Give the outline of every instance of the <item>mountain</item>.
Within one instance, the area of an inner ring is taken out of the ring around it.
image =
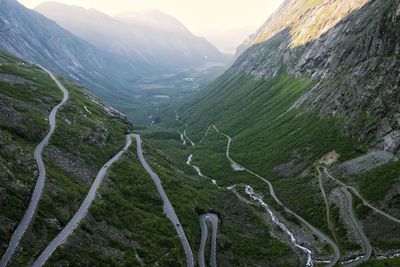
[[[375,141],[377,147],[396,153],[400,148],[400,139],[396,137],[400,130],[398,122],[399,104],[399,42],[400,34],[398,30],[399,22],[399,1],[327,1],[315,7],[311,6],[305,13],[299,6],[307,8],[306,4],[302,5],[301,1],[290,1],[286,4],[290,9],[289,13],[281,14],[282,9],[275,15],[279,17],[284,15],[290,19],[285,23],[271,17],[251,40],[252,48],[239,58],[233,68],[260,77],[273,77],[282,69],[293,76],[305,75],[319,83],[294,103],[294,107],[306,107],[307,110],[337,117],[346,116],[346,128],[360,136],[363,141]],[[372,21],[367,18],[372,14],[376,17]],[[279,45],[278,49],[266,49]]]
[[[257,28],[257,26],[252,26],[248,25],[250,26],[232,28],[228,29],[221,30],[213,29],[201,29],[197,30],[198,33],[205,37],[212,43],[217,47],[223,51],[230,54],[235,54],[237,49],[239,45],[245,41]]]
[[[116,92],[121,92],[121,89],[126,87],[129,82],[136,79],[144,73],[153,73],[145,64],[139,64],[100,50],[60,27],[57,24],[36,12],[26,8],[14,0],[1,0],[0,21],[0,47],[12,54],[23,58],[28,61],[40,64],[54,71],[64,75],[70,79],[90,86],[93,90],[104,98],[108,98]]]
[[[236,60],[229,70],[207,88],[164,113],[163,121],[170,120],[164,125],[189,137],[195,145],[177,152],[177,145],[167,146],[173,141],[160,133],[153,139],[178,162],[188,152],[198,159],[194,164],[202,169],[205,176],[215,177],[221,187],[244,183],[258,187],[258,191],[270,205],[284,206],[331,237],[331,260],[339,256],[339,261],[354,260],[354,255],[364,255],[357,262],[367,261],[370,257],[369,249],[372,245],[374,257],[398,252],[400,246],[399,225],[400,211],[399,207],[400,143],[400,49],[400,2],[395,0],[286,0],[282,5],[241,48]],[[309,244],[315,258],[321,255],[321,246]],[[352,206],[361,226],[352,222]],[[282,216],[290,218],[294,215],[283,211]],[[270,184],[276,193],[271,197]],[[353,198],[349,197],[345,190],[350,190]],[[368,239],[361,237],[363,231]],[[336,253],[333,244],[337,244]]]
[[[242,47],[250,47],[243,51],[229,71],[195,101],[204,100],[204,102],[196,103],[196,107],[207,109],[207,106],[213,106],[215,111],[220,109],[227,113],[222,104],[214,105],[206,101],[211,94],[221,95],[228,89],[230,95],[237,92],[231,88],[217,86],[240,77],[255,79],[259,81],[277,81],[284,76],[297,81],[306,81],[310,84],[304,92],[292,91],[287,93],[301,95],[288,107],[287,112],[303,110],[325,118],[343,119],[345,129],[362,141],[378,149],[385,149],[396,154],[400,148],[400,140],[397,136],[400,129],[398,121],[399,107],[399,34],[398,28],[399,18],[399,1],[371,1],[367,0],[349,1],[305,1],[286,1],[280,8]],[[230,105],[240,104],[223,100]],[[217,111],[213,117],[222,117]],[[248,110],[254,108],[250,106],[242,108]],[[374,20],[369,18],[374,13]],[[248,114],[239,117],[246,118]],[[219,99],[214,99],[215,104]]]
[[[82,38],[98,48],[134,61],[143,61],[153,66],[169,68],[188,68],[202,65],[207,62],[226,62],[229,57],[222,53],[204,38],[195,36],[181,23],[173,17],[157,10],[152,10],[133,13],[125,13],[118,15],[114,18],[92,9],[88,10],[77,6],[71,6],[56,2],[45,2],[34,9],[49,18],[57,22],[60,26]]]

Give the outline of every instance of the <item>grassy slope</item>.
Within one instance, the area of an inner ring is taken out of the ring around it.
[[[111,168],[111,172],[100,191],[101,198],[95,201],[82,225],[63,248],[58,250],[51,260],[52,264],[59,264],[65,262],[68,258],[68,263],[74,265],[88,265],[103,266],[107,265],[118,266],[140,266],[139,258],[146,266],[156,262],[163,266],[173,266],[174,262],[184,266],[183,252],[179,240],[167,218],[163,216],[162,203],[152,181],[142,167],[136,155],[136,145],[132,145],[127,154]]]
[[[201,148],[192,149],[187,147],[185,151],[179,150],[183,148],[178,140],[172,134],[167,134],[163,131],[158,133],[153,131],[144,135],[153,138],[157,135],[157,139],[152,139],[155,145],[168,153],[168,159],[174,162],[187,173],[193,176],[193,178],[186,177],[185,182],[190,183],[197,183],[196,190],[189,194],[194,200],[198,194],[207,199],[206,206],[194,206],[190,209],[211,210],[218,213],[221,219],[222,223],[218,237],[219,264],[223,266],[231,266],[227,263],[237,266],[264,264],[280,264],[280,266],[293,265],[296,260],[290,250],[278,240],[272,237],[268,232],[269,227],[265,220],[267,214],[261,209],[254,209],[241,201],[229,191],[223,188],[219,189],[208,179],[200,179],[194,175],[193,169],[186,164],[187,157],[190,153],[194,154],[194,164],[202,167],[202,171],[207,175],[212,173],[222,188],[240,180],[244,182],[253,177],[236,173],[230,170],[223,151],[204,151],[209,156],[205,157],[201,154]],[[227,142],[219,136],[210,132],[210,137],[202,148],[223,148],[222,144]],[[185,186],[175,187],[167,183],[167,194],[169,190],[171,200],[176,203],[182,203],[182,192],[176,193],[173,191]],[[184,216],[182,221],[187,220],[187,225],[194,222],[190,219],[186,219],[187,213],[180,213]],[[196,227],[197,233],[189,234],[189,238],[199,234]],[[198,238],[195,245],[191,247],[197,250]],[[187,202],[186,205],[191,206],[194,202]],[[219,164],[208,164],[211,162]],[[164,174],[168,172],[159,171]],[[214,145],[217,143],[222,146]]]
[[[84,198],[100,166],[121,149],[125,142],[124,132],[131,127],[119,119],[110,117],[101,106],[91,101],[84,89],[66,82],[71,98],[64,107],[60,109],[57,118],[57,127],[45,155],[45,161],[47,169],[47,181],[36,219],[21,243],[22,248],[13,259],[10,266],[27,265],[47,244],[71,218]],[[0,166],[3,174],[0,179],[1,195],[1,249],[4,253],[14,228],[21,218],[30,199],[32,188],[36,180],[36,164],[33,158],[33,150],[47,132],[48,124],[46,118],[50,109],[61,100],[61,93],[49,76],[36,67],[26,64],[22,65],[20,60],[1,54],[1,72],[25,78],[22,83],[13,85],[3,80],[0,84],[1,101],[7,100],[6,105],[3,106],[11,115],[1,120],[1,160]],[[175,261],[180,251],[179,241],[169,221],[164,217],[157,193],[148,178],[143,188],[144,192],[132,200],[126,190],[127,179],[132,177],[125,178],[126,172],[131,171],[133,176],[149,177],[138,163],[132,164],[125,167],[121,163],[113,169],[115,177],[113,181],[114,188],[104,193],[105,205],[97,204],[93,215],[97,221],[105,221],[103,236],[93,238],[95,244],[105,236],[116,235],[116,240],[104,243],[100,252],[96,244],[91,250],[83,251],[81,244],[76,244],[74,258],[76,264],[83,258],[93,263],[114,263],[117,258],[122,265],[137,261],[133,257],[119,258],[120,254],[131,253],[131,247],[120,244],[127,240],[138,245],[144,251],[152,250],[152,256],[148,253],[143,255],[144,260],[148,261],[165,256],[165,248],[176,247],[176,252],[166,257],[164,261]],[[48,155],[48,150],[59,150],[62,156],[73,157],[77,163],[81,163],[93,170],[88,182],[66,169],[62,161],[56,161]],[[111,216],[110,205],[122,204],[114,212],[120,212],[128,201],[131,207],[130,216],[139,216],[146,211],[147,218],[126,228],[123,225],[125,218]],[[154,222],[165,237],[160,239],[160,235],[146,230],[141,237],[133,236],[131,231],[137,228],[143,228],[148,221]],[[83,229],[90,232],[92,227],[83,225]],[[19,123],[12,124],[14,118],[20,118]],[[157,241],[151,244],[147,240],[153,240]],[[116,246],[119,253],[113,253]],[[85,110],[85,105],[90,113]],[[50,221],[55,219],[56,223]]]
[[[38,217],[33,224],[27,236],[22,242],[23,249],[19,259],[15,259],[15,264],[20,265],[46,246],[48,242],[58,233],[57,226],[49,222],[49,219],[56,219],[62,227],[67,223],[79,207],[90,187],[91,182],[102,165],[124,146],[125,140],[124,133],[130,126],[117,119],[111,118],[101,106],[90,100],[85,89],[66,83],[67,88],[70,94],[70,100],[62,107],[57,115],[57,126],[44,157],[48,172],[47,181],[38,211]],[[48,153],[49,149],[57,149],[62,157],[76,157],[76,163],[82,163],[93,171],[88,181],[83,181],[64,167],[62,160],[57,162],[50,158]],[[85,105],[91,114],[84,109]]]
[[[268,200],[269,196],[267,186],[248,174],[231,171],[229,163],[225,158],[226,138],[211,131],[206,140],[198,144],[209,124],[215,123],[220,130],[232,136],[231,155],[235,160],[272,181],[278,196],[287,206],[329,235],[331,235],[325,219],[325,208],[314,165],[324,154],[333,150],[340,154],[339,162],[348,160],[366,152],[366,146],[347,135],[341,119],[323,117],[297,110],[289,110],[295,100],[314,84],[305,78],[297,79],[282,73],[274,79],[266,81],[242,74],[233,76],[228,71],[224,76],[220,77],[213,85],[182,105],[178,110],[181,119],[188,124],[187,133],[197,143],[195,147],[180,146],[180,141],[175,129],[183,130],[183,125],[175,121],[173,110],[165,115],[165,119],[170,121],[169,129],[152,129],[143,132],[168,154],[171,160],[187,173],[195,174],[193,170],[185,164],[188,154],[194,154],[193,164],[201,167],[203,173],[217,180],[222,187],[237,183],[249,183]],[[356,183],[367,198],[373,200],[372,194],[379,193],[379,199],[388,192],[397,176],[396,162],[371,172],[367,173]],[[384,243],[372,229],[369,234],[376,248],[389,249],[395,248],[397,243],[393,240]],[[295,171],[285,177],[274,168],[284,163],[293,163]],[[335,227],[341,237],[346,237],[346,231],[335,212]],[[339,246],[344,250],[352,250],[355,244],[347,244],[345,238],[341,238]],[[386,179],[380,184],[375,177],[378,176]],[[397,202],[395,197],[391,200],[392,206]],[[372,190],[367,189],[370,184],[375,188]],[[380,220],[372,219],[373,225]],[[268,203],[274,205],[270,198]],[[398,228],[390,223],[390,227]],[[362,221],[367,224],[372,221]]]
[[[232,136],[231,157],[245,166],[271,180],[280,199],[292,209],[325,232],[329,233],[325,218],[325,209],[313,164],[325,154],[333,150],[340,154],[340,161],[348,160],[366,152],[366,146],[346,134],[341,118],[336,119],[323,117],[297,110],[289,109],[297,98],[313,85],[313,82],[303,78],[294,78],[282,73],[272,80],[262,80],[244,74],[236,75],[227,72],[210,87],[185,104],[178,110],[182,120],[188,123],[188,133],[195,141],[200,139],[209,124],[214,123],[224,132]],[[393,215],[397,215],[396,205],[399,196],[393,190],[393,186],[398,180],[398,162],[393,162],[366,173],[351,181],[360,188],[362,194],[374,204],[383,208]],[[198,163],[195,156],[195,164],[202,167],[207,175],[221,177],[222,171],[217,169],[215,162],[209,155],[210,151],[218,151],[222,156],[226,142],[222,141],[207,146],[196,146],[191,153],[198,153],[204,164]],[[395,249],[397,244],[396,238],[386,241],[376,235],[376,231],[370,228],[370,235],[376,247],[384,249]],[[292,163],[299,168],[288,176],[283,176],[274,169],[282,163]],[[165,148],[176,158],[181,157],[177,150],[173,150],[167,146]],[[170,126],[183,128],[170,116]],[[382,219],[375,218],[363,223],[374,225]],[[229,174],[230,179],[240,182],[244,178]],[[389,200],[386,196],[390,192],[394,193]],[[384,221],[394,229],[398,227]],[[342,225],[336,225],[337,230]]]
[[[105,179],[100,189],[98,197],[80,227],[54,255],[48,265],[97,265],[137,266],[142,261],[145,266],[156,262],[163,266],[185,265],[182,248],[173,227],[163,214],[161,201],[151,180],[138,161],[134,143],[128,153],[111,168],[111,172]],[[70,93],[70,100],[60,110],[57,116],[57,128],[45,153],[45,161],[47,169],[47,181],[36,219],[21,242],[21,248],[12,259],[10,266],[21,266],[28,265],[69,220],[80,205],[101,165],[122,148],[125,141],[124,132],[131,127],[118,119],[112,118],[97,104],[90,100],[87,92],[83,88],[64,82]],[[245,265],[254,266],[260,263],[279,262],[288,267],[296,260],[292,251],[284,244],[270,236],[262,214],[237,201],[236,197],[228,190],[219,190],[208,181],[187,177],[146,142],[146,157],[160,176],[188,236],[195,256],[199,245],[200,232],[198,213],[211,210],[219,213],[222,219],[218,241],[220,266]],[[12,124],[2,119],[0,137],[1,167],[6,175],[1,176],[1,203],[2,211],[0,215],[2,227],[1,247],[4,252],[14,228],[21,218],[30,199],[32,186],[36,180],[36,164],[33,158],[33,150],[47,132],[48,124],[46,120],[48,113],[61,99],[61,93],[48,76],[34,66],[18,64],[19,60],[10,57],[7,66],[2,59],[1,73],[12,73],[32,81],[32,84],[14,85],[1,82],[1,101],[5,95],[12,99],[13,105],[22,103],[27,106],[17,114],[14,109],[11,117],[23,116],[23,123]],[[78,170],[88,169],[89,174],[74,173],[64,159],[72,160]],[[26,164],[16,161],[22,155],[26,155]],[[267,244],[275,249],[267,250],[260,244]],[[11,104],[7,102],[6,109]],[[54,157],[54,150],[58,156]]]
[[[326,153],[335,150],[342,155],[341,160],[353,157],[361,147],[356,141],[337,130],[340,126],[340,122],[327,118],[320,118],[313,114],[289,109],[296,99],[314,84],[305,78],[297,79],[282,73],[272,80],[266,81],[243,74],[230,77],[230,73],[226,73],[211,87],[199,97],[195,103],[184,105],[179,111],[184,120],[189,123],[188,134],[198,141],[209,123],[215,123],[219,129],[232,136],[231,157],[247,167],[270,179],[276,188],[278,196],[291,208],[322,229],[327,230],[326,222],[320,219],[325,212],[322,196],[319,191],[317,180],[311,168],[300,177],[301,172]],[[274,167],[287,162],[292,162],[303,167],[297,172],[288,177],[284,177],[275,172]]]
[[[0,216],[1,229],[0,240],[0,253],[4,252],[10,238],[15,222],[19,220],[23,215],[31,194],[30,190],[35,181],[36,163],[33,157],[33,152],[36,146],[46,133],[48,125],[45,119],[48,110],[62,99],[61,93],[55,86],[55,85],[44,73],[22,61],[0,52],[0,75],[12,75],[13,79],[23,79],[16,83],[11,83],[1,79],[0,84],[0,97],[1,103],[0,108],[1,112],[0,121],[0,204],[1,211]],[[28,85],[30,93],[25,93]]]
[[[373,170],[360,175],[359,177],[356,177],[354,182],[359,185],[360,190],[364,197],[365,197],[375,205],[379,207],[382,206],[382,208],[391,214],[396,215],[400,218],[400,211],[395,207],[399,207],[400,203],[400,194],[393,194],[389,197],[387,197],[391,192],[395,192],[397,190],[392,186],[395,184],[399,185],[400,173],[400,161],[393,161],[395,162],[390,162]],[[397,211],[397,215],[392,213]]]

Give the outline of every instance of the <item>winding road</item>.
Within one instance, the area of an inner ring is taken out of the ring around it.
[[[183,146],[187,146],[185,145],[187,144],[185,139],[184,137],[184,134],[182,132],[178,131],[177,132],[179,133],[181,141]]]
[[[200,267],[205,267],[205,259],[204,252],[208,234],[208,231],[206,221],[210,222],[212,225],[212,233],[211,248],[210,263],[211,267],[217,267],[217,259],[216,245],[218,225],[218,221],[219,219],[217,215],[212,213],[208,213],[199,216],[201,229],[201,238],[199,250],[198,255],[198,260]],[[205,178],[209,178],[202,174],[201,169],[196,166],[191,164],[193,157],[192,153],[188,158],[186,164],[192,167],[197,173],[200,177]],[[211,179],[212,183],[218,186],[215,180]]]
[[[226,134],[220,131],[219,130],[214,124],[213,127],[217,133],[221,134],[222,135],[228,139],[227,147],[226,152],[226,156],[229,161],[230,161],[232,169],[236,171],[245,171],[248,169],[246,169],[242,166],[233,160],[230,156],[230,148],[232,140],[232,138]]]
[[[330,213],[330,208],[328,198],[325,191],[323,184],[322,177],[322,173],[321,173],[319,168],[317,168],[318,174],[319,186],[323,196],[325,204],[326,210],[326,215],[328,227],[330,230],[337,244],[338,242],[338,240],[335,233],[334,227],[332,224]]]
[[[90,207],[96,196],[97,191],[100,186],[103,179],[111,165],[120,158],[123,154],[130,146],[132,142],[132,135],[128,134],[126,137],[126,143],[124,148],[118,152],[115,156],[102,166],[87,195],[84,201],[78,210],[73,217],[64,228],[49,244],[46,248],[36,260],[31,267],[38,267],[43,266],[52,254],[73,232],[87,213]]]
[[[344,183],[331,175],[328,171],[326,167],[323,167],[321,166],[317,168],[322,168],[326,175],[335,181],[342,186],[350,190],[362,201],[364,205],[370,208],[376,212],[389,219],[397,223],[400,223],[400,219],[398,219],[392,216],[377,208],[372,205],[364,198],[361,195],[358,191],[354,186],[350,186]]]
[[[65,88],[50,71],[40,66],[47,73],[56,84],[58,88],[62,91],[63,95],[62,101],[52,109],[50,113],[49,118],[50,129],[45,137],[41,142],[36,148],[34,152],[34,156],[38,166],[39,174],[29,205],[23,217],[18,226],[12,235],[11,240],[7,249],[5,253],[2,257],[0,263],[0,267],[4,267],[7,265],[19,244],[19,243],[30,224],[35,217],[36,213],[46,180],[46,169],[43,160],[43,152],[48,144],[51,137],[56,127],[56,115],[60,107],[64,105],[69,98],[68,92]]]
[[[306,221],[306,220],[296,213],[292,211],[288,208],[278,199],[276,195],[273,187],[271,183],[267,179],[237,163],[230,156],[230,146],[232,139],[231,137],[219,131],[217,127],[213,125],[214,129],[220,134],[224,136],[228,139],[228,143],[226,153],[227,158],[231,163],[232,168],[237,171],[245,171],[253,175],[261,180],[267,184],[269,188],[270,194],[278,205],[279,205],[287,212],[295,217],[305,225],[316,235],[322,240],[329,244],[333,250],[334,254],[333,258],[327,266],[331,267],[335,265],[338,261],[340,257],[340,252],[338,246],[326,235]]]
[[[353,203],[352,196],[348,191],[347,187],[342,187],[341,190],[344,194],[346,196],[347,202],[347,211],[348,215],[358,234],[364,244],[365,249],[365,253],[362,257],[358,257],[353,261],[346,263],[346,266],[356,266],[361,263],[367,261],[368,261],[372,254],[372,248],[370,243],[368,239],[362,229],[354,213],[353,208]]]
[[[191,145],[191,146],[195,146],[195,143],[188,137],[186,133],[186,129],[184,129],[183,134],[184,137],[188,140]],[[187,124],[185,124],[186,126],[187,128]]]
[[[211,126],[210,124],[202,137],[199,142],[199,143],[203,143],[202,142],[208,135],[210,128],[211,130]]]
[[[158,175],[153,171],[145,159],[143,154],[142,147],[142,143],[140,135],[135,134],[134,137],[136,138],[137,146],[137,153],[140,161],[142,165],[151,177],[156,186],[161,198],[162,198],[164,205],[164,212],[167,217],[173,224],[181,240],[181,242],[185,252],[187,263],[187,267],[194,267],[194,261],[193,254],[191,248],[184,231],[181,225],[173,207],[169,200],[167,195],[165,192],[160,179]]]
[[[217,242],[218,221],[219,219],[217,215],[212,213],[208,213],[206,214],[200,215],[201,236],[201,240],[198,255],[199,266],[201,267],[205,267],[206,266],[205,261],[205,247],[207,239],[208,233],[207,222],[210,222],[212,226],[211,253],[210,258],[210,266],[212,267],[216,267],[217,265],[217,245],[216,240]]]
[[[354,259],[352,259],[343,263],[346,266],[356,266],[361,263],[367,261],[371,257],[372,253],[372,247],[368,239],[362,229],[359,223],[353,210],[353,199],[351,193],[349,193],[348,188],[342,184],[340,189],[346,198],[346,204],[347,208],[346,212],[350,219],[353,226],[361,240],[364,245],[365,250],[365,254],[363,256],[359,256]],[[330,220],[329,207],[326,194],[323,187],[322,176],[321,167],[317,167],[319,181],[320,187],[326,203],[327,215],[328,225],[331,230],[333,235],[334,235],[333,227]],[[329,178],[327,171],[323,171]]]

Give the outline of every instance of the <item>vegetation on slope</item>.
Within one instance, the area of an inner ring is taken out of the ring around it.
[[[245,173],[232,171],[229,162],[225,157],[227,139],[211,130],[206,138],[201,139],[209,125],[216,124],[220,130],[233,138],[230,155],[236,161],[270,180],[274,186],[277,195],[284,204],[329,235],[331,234],[327,224],[325,206],[319,186],[315,167],[322,156],[334,150],[340,155],[339,162],[345,161],[367,152],[367,145],[350,136],[344,125],[345,119],[320,116],[301,109],[291,109],[294,102],[315,83],[306,78],[295,78],[282,72],[272,79],[264,80],[246,74],[234,75],[228,71],[213,84],[177,109],[180,119],[189,125],[185,132],[196,142],[196,146],[183,146],[179,144],[179,136],[174,128],[183,131],[185,125],[175,120],[174,107],[164,116],[170,123],[165,125],[171,129],[153,129],[145,131],[147,136],[169,155],[172,160],[188,173],[195,173],[189,166],[184,166],[187,155],[194,154],[193,164],[200,167],[205,175],[217,180],[219,185],[226,186],[238,183],[251,184],[267,198],[269,204],[274,206],[266,185],[258,181],[252,176]],[[374,191],[384,188],[390,189],[393,179],[397,179],[396,170],[392,165],[398,163],[390,163],[391,165],[383,166],[382,173],[387,168],[393,170],[387,174],[392,177],[378,186],[376,178],[372,184],[376,184]],[[336,211],[334,224],[341,237],[346,239],[348,235]],[[343,239],[340,245],[344,253],[357,248]],[[366,173],[372,178],[361,178],[364,189],[376,173]],[[389,246],[375,246],[385,248],[393,248],[394,243]]]
[[[165,266],[185,265],[181,243],[169,220],[165,217],[161,200],[152,181],[140,164],[133,144],[121,160],[112,166],[99,191],[98,196],[82,223],[49,260],[49,265],[97,265],[130,266],[158,264]],[[10,266],[28,266],[68,222],[81,204],[100,167],[124,145],[124,133],[133,129],[123,116],[111,111],[83,88],[63,81],[70,94],[70,98],[57,115],[57,127],[44,155],[47,173],[47,181],[35,220],[20,243],[20,248],[13,257]],[[50,77],[38,68],[2,54],[0,75],[1,85],[0,100],[5,103],[1,107],[7,116],[1,117],[1,173],[1,248],[4,253],[11,235],[22,216],[30,199],[32,187],[37,179],[36,164],[33,158],[33,150],[47,132],[48,124],[46,119],[51,108],[60,101],[61,95]],[[273,237],[268,233],[264,215],[241,202],[229,190],[216,188],[210,181],[186,176],[153,147],[145,142],[145,156],[160,177],[185,230],[193,250],[196,255],[200,239],[199,214],[210,210],[219,214],[221,222],[218,238],[218,260],[221,266],[255,265],[278,262],[283,266],[291,266],[296,260],[294,253],[289,247]],[[265,245],[272,248],[265,250]]]
[[[1,211],[0,215],[1,229],[0,242],[1,240],[0,253],[4,252],[10,238],[16,222],[23,216],[26,206],[30,199],[31,189],[34,184],[37,171],[36,163],[33,156],[34,149],[45,135],[47,130],[48,124],[45,119],[49,110],[61,100],[61,93],[47,75],[36,67],[30,66],[25,62],[10,56],[0,51],[0,157],[0,205]],[[29,94],[26,93],[26,87],[30,88]]]
[[[342,156],[342,160],[355,156],[362,147],[356,141],[340,131],[340,122],[330,118],[318,117],[314,114],[290,109],[291,106],[301,94],[312,86],[312,82],[306,79],[296,79],[282,73],[272,80],[257,79],[244,74],[230,79],[228,73],[213,85],[196,104],[184,106],[179,111],[183,118],[189,124],[188,133],[198,140],[210,123],[214,123],[224,132],[232,136],[231,157],[248,168],[270,179],[275,186],[278,196],[290,207],[310,221],[323,229],[328,229],[324,221],[319,218],[325,213],[322,199],[315,174],[312,169],[312,164],[328,152],[335,150]],[[278,170],[287,165],[291,167],[288,172]]]

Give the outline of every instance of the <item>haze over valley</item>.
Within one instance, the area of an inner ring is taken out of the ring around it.
[[[400,266],[400,0],[262,0],[240,1],[148,0],[82,1],[0,0],[0,266],[211,266]]]

